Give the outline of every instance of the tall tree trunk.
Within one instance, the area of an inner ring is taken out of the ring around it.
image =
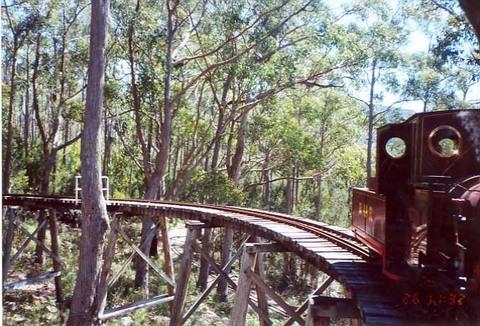
[[[27,81],[27,84],[25,96],[25,108],[24,129],[24,137],[23,137],[25,157],[29,157],[29,137],[30,115],[30,109],[29,107],[30,103],[30,99],[29,86]],[[29,48],[27,45],[26,64],[26,80],[29,81],[29,74],[30,70],[29,63]]]
[[[270,149],[267,148],[265,154],[265,160],[263,166],[263,182],[265,182],[263,186],[262,205],[263,209],[269,210],[270,208],[270,175],[271,173],[269,165],[270,165]]]
[[[248,118],[248,114],[249,113],[245,112],[242,117],[238,131],[237,138],[237,142],[235,152],[232,158],[231,163],[229,167],[227,167],[229,178],[235,183],[237,182],[239,177],[241,164],[242,163],[243,155],[245,147],[245,132],[247,124]]]
[[[104,115],[104,147],[103,160],[102,175],[108,175],[108,171],[111,155],[111,131],[110,124],[109,126],[107,115],[105,110]]]
[[[109,0],[92,0],[90,40],[90,53],[89,57],[87,95],[81,146],[82,204],[82,232],[80,243],[79,268],[67,325],[91,325],[97,323],[97,317],[102,299],[99,295],[102,280],[101,276],[103,263],[104,235],[108,228],[108,219],[105,200],[101,188],[100,143],[100,133],[104,95],[104,89],[106,50],[106,42],[108,26]]]
[[[245,112],[242,118],[238,131],[236,149],[230,164],[227,168],[229,177],[235,184],[238,182],[239,173],[243,156],[244,149],[245,145],[245,131],[247,123],[249,113]],[[225,228],[224,241],[222,247],[222,265],[226,264],[231,256],[233,240],[233,231],[229,228]],[[220,279],[217,290],[218,296],[220,301],[227,301],[227,284],[224,279]]]
[[[224,130],[224,125],[226,122],[224,121],[225,113],[227,106],[227,98],[229,89],[234,77],[233,72],[230,71],[223,85],[222,95],[219,107],[219,113],[214,141],[213,152],[211,164],[211,169],[216,170],[218,163],[220,151],[222,137],[221,136]]]
[[[295,178],[293,182],[294,182],[293,192],[293,196],[292,211],[294,211],[297,205],[299,200],[299,196],[300,182],[298,178],[299,178],[299,170],[298,166],[295,166],[293,169],[293,174]]]
[[[170,146],[172,132],[173,118],[173,111],[174,105],[171,93],[171,84],[173,69],[173,59],[172,55],[175,30],[175,16],[178,5],[178,1],[167,0],[166,4],[167,10],[167,26],[166,55],[164,89],[163,116],[161,127],[158,151],[155,161],[155,168],[149,183],[150,190],[146,197],[151,197],[146,199],[155,199],[159,194],[163,195],[164,189],[163,179],[166,171]],[[169,276],[173,277],[173,266],[170,266],[169,261],[171,261],[170,252],[170,247],[168,235],[167,225],[164,219],[160,219],[159,227],[162,235],[162,241],[165,258],[165,267]],[[141,240],[143,244],[142,249],[145,253],[149,253],[153,241],[148,241],[147,233],[153,228],[153,222],[151,218],[144,218],[142,225],[142,233]],[[139,286],[145,283],[147,270],[145,261],[138,259],[136,261],[136,269],[135,284]],[[169,286],[169,292],[174,290]]]
[[[315,219],[319,221],[321,220],[322,202],[322,175],[318,175],[315,180],[316,184],[315,187],[316,191],[315,200]]]
[[[44,148],[44,153],[43,158],[42,167],[40,171],[40,195],[49,195],[49,184],[51,173],[54,167],[56,158],[56,151],[48,152],[48,148]],[[35,263],[42,264],[44,263],[44,251],[41,245],[37,243],[35,253]],[[46,225],[39,230],[37,235],[37,239],[39,243],[44,244],[46,235]],[[39,214],[38,221],[40,226],[46,218],[44,210],[41,210]]]
[[[8,111],[7,118],[7,126],[6,145],[3,168],[3,176],[2,193],[9,193],[10,183],[10,178],[12,162],[13,121],[13,112],[15,103],[16,89],[16,68],[18,47],[18,43],[17,36],[14,34],[13,49],[11,66],[10,81],[10,91]]]
[[[287,214],[291,214],[293,209],[293,182],[292,178],[288,178],[286,184],[286,186],[284,190],[284,201],[285,207],[284,205],[285,213]]]
[[[368,127],[367,150],[367,160],[366,164],[367,180],[369,180],[372,176],[372,150],[373,140],[374,118],[374,100],[376,77],[377,60],[375,57],[372,62],[371,73],[370,88],[370,92],[368,110]]]

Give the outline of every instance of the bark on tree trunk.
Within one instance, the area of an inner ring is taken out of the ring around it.
[[[161,127],[158,151],[155,161],[155,168],[149,183],[150,191],[146,199],[152,199],[163,193],[164,187],[163,180],[167,166],[171,140],[173,120],[173,114],[174,104],[172,100],[171,89],[171,84],[173,69],[173,59],[172,55],[173,49],[174,36],[176,28],[175,16],[178,5],[178,1],[172,1],[168,0],[166,3],[167,11],[167,34],[166,65],[164,89],[163,116]],[[173,266],[169,266],[167,259],[171,262],[170,253],[170,246],[167,227],[164,219],[160,219],[159,228],[162,235],[162,241],[166,262],[165,268],[167,275],[173,278]],[[145,282],[147,270],[145,261],[138,259],[136,261],[136,270],[135,283],[138,287]],[[152,228],[153,222],[149,217],[143,220],[141,241],[147,240],[147,233]],[[141,249],[146,253],[150,252],[152,241],[146,241]],[[169,286],[169,292],[174,291]]]
[[[219,109],[219,114],[218,118],[214,144],[213,147],[213,154],[211,164],[211,168],[214,172],[217,168],[221,144],[222,137],[221,136],[223,132],[225,123],[224,119],[225,115],[225,111],[227,107],[227,99],[228,91],[232,82],[234,74],[230,72],[224,83],[223,88],[222,96]]]
[[[44,153],[44,157],[41,170],[40,183],[40,195],[49,195],[49,183],[50,177],[53,167],[55,163],[56,156],[56,152]],[[43,265],[44,261],[44,251],[41,245],[37,243],[35,253],[35,263]],[[44,244],[46,235],[46,225],[38,231],[37,240],[42,244]],[[45,213],[42,209],[39,214],[38,223],[40,226],[46,218]],[[43,151],[48,150],[47,148]]]
[[[111,155],[111,130],[110,126],[108,122],[106,111],[104,113],[104,149],[103,158],[102,175],[108,175],[108,171]]]
[[[105,201],[101,188],[100,143],[100,133],[103,103],[104,80],[107,30],[108,28],[109,0],[93,0],[92,5],[90,43],[87,95],[81,146],[82,203],[82,233],[80,241],[80,247],[79,268],[67,325],[92,325],[97,323],[98,311],[102,302],[98,294],[99,289],[104,285],[100,284],[103,263],[104,235],[108,227],[108,219]]]
[[[29,157],[29,134],[30,114],[30,110],[29,108],[30,100],[29,85],[27,84],[25,95],[25,108],[24,129],[24,140],[23,138],[24,145],[25,157]],[[29,70],[30,65],[29,60],[29,48],[27,45],[26,64],[26,80],[29,81],[29,76],[30,68]]]
[[[206,289],[208,281],[209,270],[209,265],[207,260],[202,257],[201,261],[199,274],[197,282],[197,287],[202,291]],[[202,246],[204,250],[208,253],[210,253],[211,249],[211,237],[212,229],[210,228],[205,228],[203,232],[204,232],[202,240]]]
[[[6,146],[3,169],[3,180],[2,189],[3,193],[8,193],[10,186],[10,179],[12,159],[12,150],[13,128],[13,112],[16,93],[16,66],[18,46],[17,38],[14,34],[14,42],[13,46],[14,50],[12,55],[12,59],[10,81],[10,89],[9,104],[7,118],[7,127]]]
[[[374,94],[376,79],[376,72],[377,60],[378,59],[374,58],[372,64],[371,70],[370,91],[368,110],[368,128],[367,151],[367,163],[366,161],[367,181],[372,177],[372,166],[371,168],[372,160],[372,150],[373,140],[374,118]]]
[[[231,257],[232,250],[231,250],[233,242],[233,230],[230,228],[224,228],[224,240],[222,248],[222,253],[221,257],[222,261],[222,266],[225,266]],[[227,302],[227,295],[228,285],[224,278],[220,278],[217,289],[217,294],[220,302]],[[231,270],[227,270],[226,273],[228,274]]]
[[[293,192],[292,194],[293,187],[293,183],[292,178],[288,178],[287,181],[286,186],[284,190],[285,206],[285,212],[286,214],[290,214],[292,213],[293,205]]]
[[[266,182],[263,186],[263,188],[262,205],[264,209],[269,210],[270,208],[270,167],[269,169],[270,161],[270,151],[267,147],[265,154],[265,160],[263,166],[263,182]]]
[[[316,183],[316,193],[315,200],[316,198],[315,205],[315,214],[316,220],[320,221],[321,217],[322,203],[322,176],[320,175],[318,175],[315,181]]]
[[[248,114],[249,113],[245,112],[242,117],[238,131],[237,138],[237,142],[235,152],[232,158],[230,166],[227,167],[228,174],[230,179],[235,183],[236,183],[239,177],[241,164],[242,162],[245,145],[245,132],[247,124],[248,118]]]

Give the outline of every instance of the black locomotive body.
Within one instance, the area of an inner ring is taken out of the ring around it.
[[[368,181],[368,188],[354,188],[353,193],[352,223],[355,235],[382,257],[384,274],[395,280],[415,279],[425,281],[424,285],[430,282],[443,290],[428,298],[428,302],[463,304],[463,297],[480,298],[480,110],[454,110],[415,114],[403,123],[387,125],[377,129],[376,177]]]

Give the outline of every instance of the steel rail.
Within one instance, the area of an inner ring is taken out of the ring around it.
[[[364,259],[371,259],[374,254],[363,244],[353,236],[334,228],[334,226],[315,221],[312,221],[279,213],[265,211],[256,209],[228,206],[220,206],[209,204],[192,203],[172,201],[161,201],[141,199],[111,199],[107,201],[107,206],[115,206],[119,204],[123,204],[135,203],[151,205],[172,205],[184,207],[190,207],[214,209],[224,212],[235,213],[253,217],[260,218],[287,225],[309,232],[322,238]],[[48,196],[7,194],[3,198],[13,197],[22,198],[32,198],[49,200],[50,199],[62,201],[66,203],[79,205],[74,198],[50,195]]]

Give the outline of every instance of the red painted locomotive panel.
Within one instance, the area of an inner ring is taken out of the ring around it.
[[[381,195],[364,188],[353,188],[353,209],[352,213],[354,230],[358,237],[362,238],[374,250],[381,255],[383,256],[385,239],[385,197]]]

